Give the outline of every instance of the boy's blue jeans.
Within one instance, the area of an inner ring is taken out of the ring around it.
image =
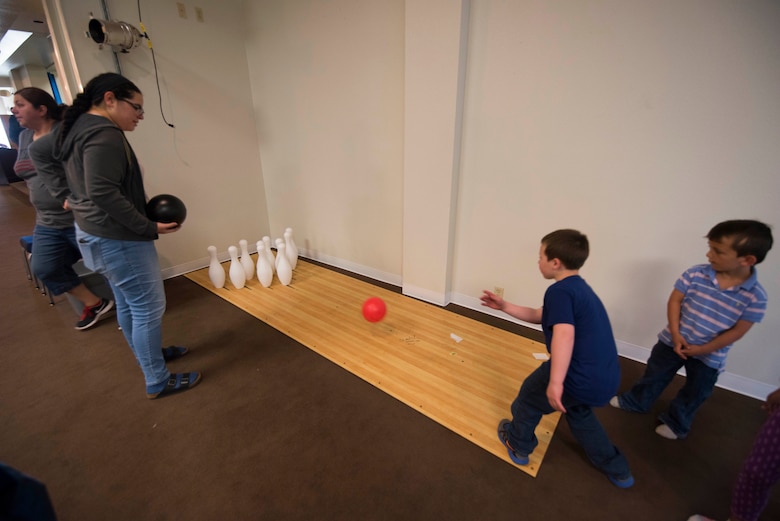
[[[562,402],[567,411],[564,415],[574,436],[583,448],[590,461],[600,470],[609,476],[619,479],[628,477],[630,472],[627,460],[611,442],[591,407],[574,399],[564,391]],[[525,379],[517,397],[511,407],[513,418],[506,430],[512,447],[517,453],[530,454],[539,443],[534,431],[543,415],[554,412],[554,408],[549,404],[546,393],[550,377],[550,362],[546,361]]]
[[[687,376],[684,385],[670,404],[668,410],[658,417],[664,423],[681,439],[689,434],[696,411],[712,393],[719,374],[718,370],[709,367],[696,358],[683,359],[676,354],[671,346],[659,341],[653,348],[643,377],[628,391],[619,395],[621,409],[641,413],[647,412],[672,380],[679,369],[685,367]]]
[[[54,295],[60,295],[78,286],[82,283],[78,275],[72,267],[81,257],[75,235],[75,229],[71,227],[63,229],[49,227],[36,224],[33,233],[33,254],[31,258],[31,267],[33,272],[49,290]]]
[[[127,241],[102,238],[86,233],[76,226],[76,236],[86,266],[106,277],[113,291],[119,325],[143,372],[147,387],[153,386],[167,380],[170,374],[166,367],[162,352],[162,320],[166,305],[164,287],[155,246],[153,241]]]

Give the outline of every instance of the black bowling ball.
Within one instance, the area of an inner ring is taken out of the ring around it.
[[[146,205],[146,213],[148,218],[153,221],[164,223],[174,222],[181,225],[186,218],[187,212],[186,207],[180,199],[170,194],[161,194],[151,198]]]

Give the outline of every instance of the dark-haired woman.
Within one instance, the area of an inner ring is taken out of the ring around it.
[[[18,155],[14,168],[16,174],[26,182],[31,202],[36,210],[36,223],[33,234],[34,254],[31,259],[31,269],[54,296],[68,292],[83,304],[83,313],[75,328],[84,331],[96,324],[114,305],[114,301],[96,296],[84,285],[72,266],[81,256],[76,240],[73,214],[63,207],[65,199],[57,200],[38,175],[29,156],[29,147],[33,142],[49,133],[60,120],[62,109],[48,93],[36,87],[28,87],[15,92],[12,112],[24,130],[19,134]]]
[[[201,374],[196,372],[170,374],[164,362],[186,354],[186,348],[173,346],[162,349],[162,320],[166,302],[162,277],[154,242],[159,235],[178,231],[177,223],[160,223],[150,220],[145,213],[146,197],[139,163],[123,132],[134,130],[143,116],[143,97],[137,86],[120,74],[106,73],[93,78],[66,111],[60,127],[34,145],[30,152],[40,172],[59,167],[64,169],[70,191],[68,203],[74,214],[77,240],[86,266],[104,275],[109,281],[114,293],[119,325],[144,374],[147,397],[153,399],[192,388],[200,382]]]

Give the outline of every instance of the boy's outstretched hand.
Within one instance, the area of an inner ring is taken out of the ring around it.
[[[541,323],[542,309],[541,307],[537,309],[518,305],[508,302],[498,295],[487,290],[483,290],[483,294],[480,298],[482,305],[493,309],[501,311],[513,317],[526,322],[537,324]]]
[[[496,310],[503,311],[505,300],[497,295],[487,290],[483,290],[483,294],[480,299],[483,305]]]

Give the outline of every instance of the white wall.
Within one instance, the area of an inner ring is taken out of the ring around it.
[[[408,103],[426,99],[428,85],[442,85],[443,96],[455,95],[450,113],[421,103],[420,125],[451,130],[455,136],[423,135],[415,143],[450,143],[430,150],[460,150],[448,186],[454,220],[431,237],[451,255],[434,274],[413,281],[419,297],[478,308],[479,291],[500,284],[513,302],[538,304],[547,285],[535,269],[539,239],[554,228],[577,227],[590,236],[593,253],[582,273],[607,304],[622,351],[642,359],[664,323],[665,301],[677,276],[689,265],[705,261],[705,233],[718,220],[755,217],[779,226],[778,195],[780,57],[780,4],[767,0],[686,0],[573,2],[465,0],[432,8],[422,0],[202,1],[206,23],[178,19],[174,0],[142,3],[144,20],[156,46],[165,111],[177,128],[170,131],[159,117],[150,53],[142,47],[121,59],[124,72],[144,90],[149,117],[129,138],[146,166],[148,194],[167,190],[182,196],[191,211],[184,231],[157,244],[169,274],[205,263],[205,247],[214,242],[223,252],[229,244],[294,227],[299,247],[315,259],[401,285],[406,273],[425,274],[424,260],[406,255],[408,229],[425,217],[418,203],[426,194],[403,195],[411,183],[428,188],[436,199],[443,160],[430,172],[404,157],[414,131],[404,116],[420,118]],[[777,385],[780,363],[773,339],[780,335],[777,250],[758,269],[772,300],[767,318],[733,349],[724,383],[756,397]],[[79,39],[95,1],[68,2],[67,16],[82,78],[111,68],[110,55]],[[464,44],[467,59],[462,91],[458,90],[462,63],[427,68],[404,56],[409,42],[426,51],[449,40],[446,59],[460,58]],[[108,0],[113,17],[134,21],[135,2],[129,0]],[[466,11],[469,31],[452,32]],[[442,284],[441,269],[451,271]],[[457,113],[462,94],[462,123]]]
[[[181,198],[188,207],[188,218],[181,231],[161,237],[156,243],[164,275],[178,274],[207,264],[207,246],[215,244],[224,259],[229,246],[245,238],[252,244],[270,231],[246,56],[243,2],[236,0],[199,0],[197,4],[204,12],[204,22],[198,22],[194,15],[194,4],[185,2],[189,18],[179,19],[175,1],[141,2],[143,22],[152,40],[158,69],[165,118],[176,127],[170,129],[162,119],[151,52],[146,43],[119,57],[121,71],[144,92],[145,119],[128,137],[144,168],[146,193],[150,197],[159,193],[171,193]],[[82,87],[99,72],[117,72],[110,48],[101,49],[84,35],[88,25],[90,11],[102,19],[102,9],[98,1],[72,0],[57,6],[62,12]],[[111,19],[124,21],[139,27],[137,3],[131,0],[107,0]]]
[[[509,300],[538,304],[548,282],[541,279],[535,264],[540,237],[558,227],[578,228],[590,236],[593,254],[581,272],[602,297],[610,313],[617,338],[627,344],[650,347],[665,322],[665,303],[675,280],[688,265],[706,262],[706,232],[719,221],[734,218],[756,218],[780,227],[778,206],[780,150],[780,105],[776,101],[780,86],[780,4],[770,1],[683,1],[509,2],[475,1],[472,10],[454,289],[467,304],[483,287],[504,286]],[[755,327],[732,351],[727,370],[774,386],[780,374],[780,361],[776,340],[780,331],[780,314],[775,303],[780,296],[780,251],[772,251],[758,272],[772,299],[765,322]]]
[[[397,0],[333,0],[297,0],[293,2],[267,1],[247,2],[248,37],[247,50],[268,206],[272,233],[278,238],[287,226],[294,228],[297,247],[304,249],[307,256],[366,273],[378,279],[399,283],[401,264],[403,141],[403,3]]]
[[[40,66],[24,65],[11,70],[11,77],[13,81],[14,90],[19,90],[25,87],[37,87],[51,93],[51,88],[46,69]]]
[[[405,151],[404,178],[417,186],[447,188],[440,151],[454,144],[454,135],[429,135],[413,140],[421,132],[408,118],[446,133],[448,122],[457,120],[457,102],[447,114],[421,114],[438,112],[440,99],[412,110],[432,85],[441,86],[443,70],[450,76],[440,88],[444,100],[457,91],[457,76],[441,65],[450,62],[466,38],[468,47],[461,151],[458,187],[451,278],[442,284],[439,267],[407,293],[408,275],[424,273],[429,266],[410,265],[406,250],[401,278],[405,293],[435,302],[450,301],[477,309],[480,290],[501,285],[510,299],[537,305],[548,283],[540,277],[535,266],[540,237],[558,227],[577,227],[590,235],[593,253],[582,274],[598,290],[609,309],[622,352],[643,359],[665,320],[665,301],[677,276],[689,265],[705,261],[705,232],[718,221],[731,218],[756,218],[780,224],[773,200],[778,192],[778,107],[774,98],[779,86],[777,7],[773,2],[636,1],[566,2],[471,2],[469,31],[453,39],[453,16],[464,3],[441,4],[439,12],[422,2],[333,3],[269,1],[253,3],[248,16],[254,29],[248,44],[260,134],[270,137],[262,147],[272,223],[284,211],[282,201],[297,201],[320,215],[299,223],[317,256],[325,254],[330,262],[372,275],[372,270],[397,272],[395,252],[413,245],[408,238],[426,216],[417,203],[429,194],[406,196],[400,211],[391,168],[372,181],[385,188],[386,228],[403,224],[403,238],[393,234],[373,238],[348,232],[360,229],[345,221],[334,227],[334,207],[352,203],[365,192],[349,178],[350,158],[330,144],[352,138],[351,123],[332,116],[332,111],[365,113],[365,98],[333,95],[333,86],[375,75],[374,66],[381,63],[388,73],[383,88],[374,92],[398,107],[398,93],[391,89],[405,81],[405,146],[428,144],[431,157],[421,159]],[[734,350],[723,382],[758,396],[776,383],[780,362],[770,338],[780,330],[780,318],[771,312]],[[452,43],[425,72],[409,47],[402,72],[391,47],[399,44],[397,36],[378,44],[378,26],[405,32],[406,43],[424,52],[445,40]],[[773,254],[759,270],[770,295],[780,295]],[[344,35],[362,35],[359,26],[372,33],[353,45],[372,52],[373,62],[343,43]],[[432,219],[448,209],[439,192],[430,194]],[[429,240],[447,246],[451,229],[440,229]],[[323,165],[321,176],[300,177],[315,161]],[[382,9],[405,9],[404,27]],[[382,263],[361,251],[365,244],[381,255]],[[429,40],[417,38],[420,26],[427,28]],[[418,168],[427,158],[431,169]]]
[[[448,304],[450,298],[460,162],[470,0],[427,0],[423,2],[407,2],[405,11],[404,130],[403,271],[402,293],[440,305]],[[433,22],[437,31],[429,30]]]

